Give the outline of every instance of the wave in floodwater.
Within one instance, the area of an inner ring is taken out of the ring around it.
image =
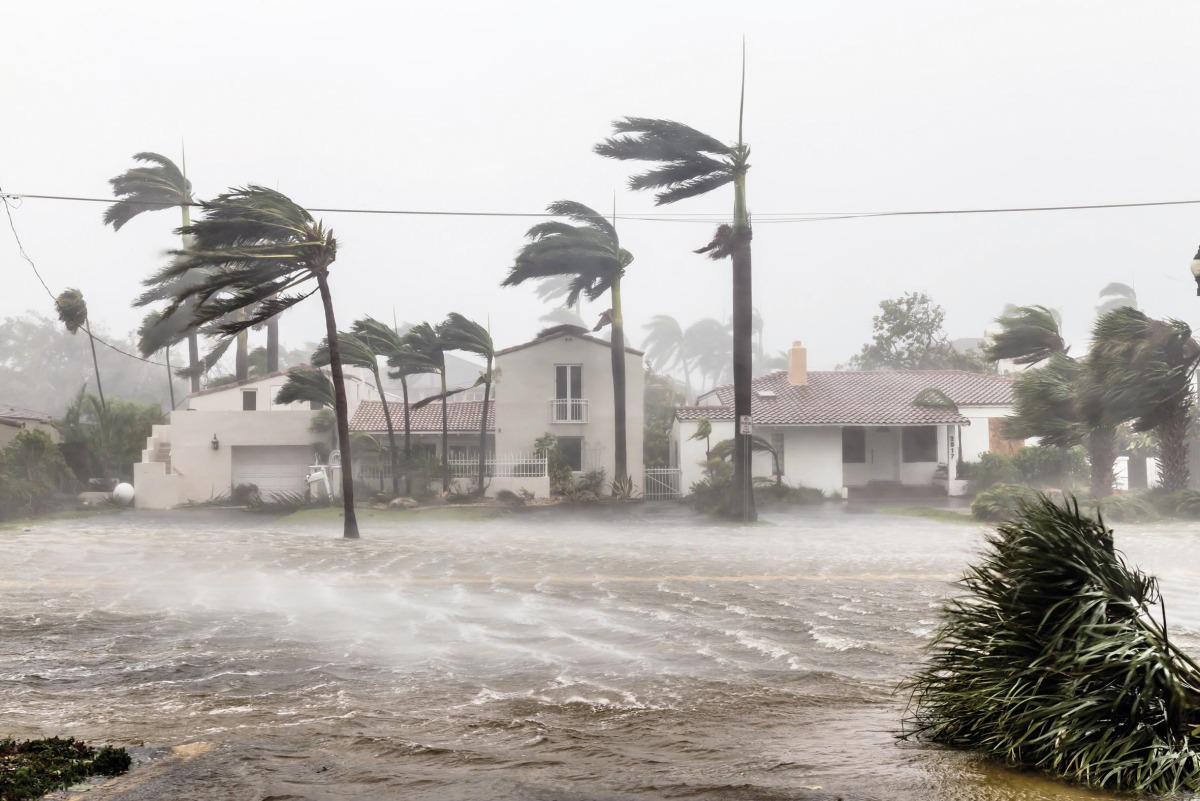
[[[768,525],[744,529],[712,525],[684,510],[646,504],[620,516],[565,513],[513,516],[490,521],[432,523],[419,515],[369,518],[361,542],[343,542],[334,527],[284,527],[254,516],[205,510],[142,512],[0,532],[0,735],[27,737],[55,734],[156,746],[206,742],[212,749],[168,773],[172,798],[346,799],[644,799],[1043,799],[1100,797],[988,764],[973,757],[894,741],[904,701],[893,689],[920,659],[954,581],[980,546],[983,528],[829,509],[763,516]],[[1118,530],[1118,543],[1133,562],[1161,576],[1175,638],[1200,652],[1200,601],[1192,591],[1200,566],[1186,526],[1163,525]]]

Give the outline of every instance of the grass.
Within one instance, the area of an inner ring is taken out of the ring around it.
[[[930,507],[883,507],[876,510],[880,513],[902,516],[922,518],[960,525],[978,525],[977,521],[971,519],[967,513],[951,509]]]

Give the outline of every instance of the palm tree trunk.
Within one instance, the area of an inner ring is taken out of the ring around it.
[[[1158,478],[1160,486],[1166,491],[1176,491],[1188,488],[1190,472],[1187,435],[1190,419],[1190,404],[1185,401],[1176,405],[1162,423],[1154,429],[1154,435],[1158,448]]]
[[[394,496],[399,496],[399,489],[396,458],[396,448],[393,419],[391,415],[388,401],[382,387],[382,380],[378,368],[373,370],[376,386],[380,394],[388,433],[389,449],[389,457],[391,474],[392,492]]]
[[[1089,460],[1091,464],[1091,491],[1094,497],[1106,497],[1111,495],[1113,483],[1113,465],[1116,455],[1115,432],[1113,428],[1103,426],[1092,429],[1089,434],[1088,447]]]
[[[751,389],[753,358],[752,321],[753,317],[751,251],[751,232],[746,204],[745,173],[741,172],[734,177],[735,194],[732,257],[733,289],[733,364],[735,425],[751,414]],[[751,489],[752,478],[750,436],[741,434],[740,425],[735,431],[733,490],[731,517],[749,522],[757,521],[757,514]]]
[[[279,327],[278,316],[272,318],[267,322],[266,369],[266,373],[273,373],[279,371]],[[379,377],[376,373],[377,385],[378,386]]]
[[[192,373],[190,377],[190,391],[194,393],[200,391],[200,373],[198,366],[200,361],[199,348],[199,341],[197,332],[193,329],[188,334],[189,369]],[[190,225],[190,211],[188,205],[184,204],[181,207],[182,224],[185,228]],[[188,248],[188,237],[182,237],[184,250]]]
[[[337,335],[337,330],[331,294],[327,282],[327,272],[321,271],[316,274],[325,313],[331,370],[334,387],[336,423],[341,455],[343,504],[344,508],[344,538],[360,538],[354,507],[353,490],[352,462],[348,412],[348,407]]]
[[[171,410],[174,410],[176,404],[173,383],[173,378],[170,360],[170,345],[164,348],[164,352],[168,381],[169,395],[171,403]]]
[[[619,271],[614,277],[611,285],[612,319],[612,333],[610,345],[613,380],[614,402],[615,458],[614,472],[616,481],[623,481],[627,476],[626,371],[620,284],[621,276]]]
[[[441,379],[442,403],[442,436],[441,443],[442,455],[441,460],[443,493],[449,493],[448,438],[448,431],[447,386],[445,372],[444,356],[440,373]]]
[[[235,375],[238,382],[248,381],[249,375],[248,350],[248,333],[243,330],[236,335],[235,346]],[[239,316],[244,320],[245,312],[239,312]]]
[[[411,459],[411,420],[406,376],[401,375],[402,398],[404,407],[404,450],[406,467],[405,476],[405,494],[411,497],[411,480],[409,472],[412,468]]]
[[[486,442],[488,409],[492,372],[492,356],[488,354],[485,379],[485,391],[481,415],[480,430],[480,440],[478,474],[478,492],[481,499],[485,497],[486,449]]]
[[[93,361],[97,384],[97,390],[100,400],[102,408],[106,409],[106,404],[102,387],[100,374],[94,339],[90,332],[90,325],[86,319],[84,322],[85,331],[88,335]]]

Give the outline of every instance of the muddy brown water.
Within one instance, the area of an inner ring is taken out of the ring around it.
[[[644,504],[625,514],[531,514],[486,521],[448,521],[413,513],[364,519],[362,541],[341,541],[337,524],[288,525],[254,516],[205,510],[164,513],[136,512],[0,532],[0,736],[74,735],[88,740],[163,746],[203,742],[212,748],[121,798],[229,799],[949,799],[977,801],[1106,797],[955,753],[893,740],[905,702],[894,687],[917,662],[936,624],[938,607],[980,544],[984,528],[879,514],[852,514],[837,505],[799,512],[765,511],[763,525],[746,529],[716,525],[672,505]],[[1173,523],[1117,527],[1119,548],[1163,581],[1172,635],[1189,650],[1200,653],[1200,566],[1194,526]]]

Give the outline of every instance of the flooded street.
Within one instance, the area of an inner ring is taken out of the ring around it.
[[[934,628],[941,600],[981,542],[984,528],[878,514],[853,514],[832,503],[817,511],[764,511],[765,524],[747,529],[714,525],[682,508],[645,504],[624,514],[541,512],[485,521],[445,521],[420,513],[363,518],[361,542],[341,541],[337,523],[284,525],[251,515],[200,510],[165,513],[133,512],[0,533],[0,735],[28,737],[56,734],[157,746],[206,741],[214,748],[172,787],[176,799],[805,799],[1043,799],[1104,797],[986,764],[966,755],[893,741],[905,701],[894,688],[918,660]],[[1117,543],[1130,560],[1161,577],[1172,634],[1187,649],[1200,653],[1200,563],[1193,525],[1117,526]]]

